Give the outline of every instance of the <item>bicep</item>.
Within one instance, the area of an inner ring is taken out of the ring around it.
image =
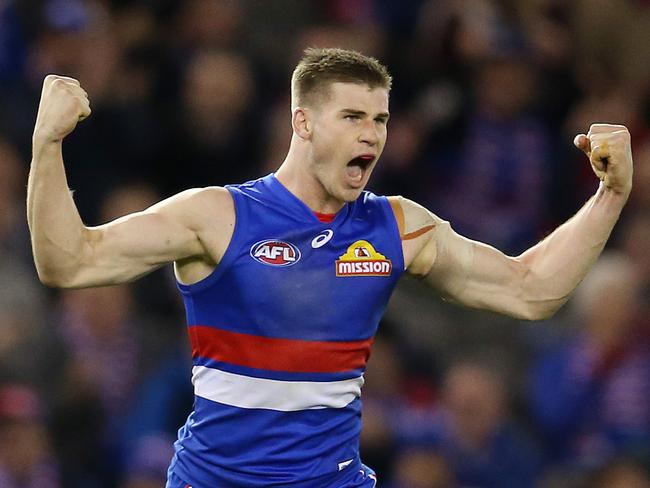
[[[447,222],[416,203],[400,197],[393,197],[392,203],[400,231],[407,269],[413,275],[424,278],[427,283],[439,291],[443,297],[469,307],[488,310],[522,318],[530,317],[525,288],[526,279],[531,272],[522,259],[507,256],[493,247],[466,238],[456,233]]]
[[[184,225],[165,215],[153,212],[141,212],[124,217],[106,225],[88,229],[89,238],[88,243],[97,265],[116,267],[134,266],[144,271],[180,259],[201,253],[202,249],[197,233],[188,228]]]
[[[203,256],[207,255],[199,234],[197,212],[187,195],[180,194],[153,206],[146,210],[125,216],[106,224],[85,229],[85,246],[73,281],[68,287],[96,286],[129,282],[167,263],[194,256]]]
[[[524,297],[524,284],[527,272],[526,266],[517,258],[507,256],[493,247],[464,237],[456,233],[447,222],[443,221],[437,225],[436,232],[428,245],[435,247],[435,258],[425,278],[428,283],[440,291],[445,298],[473,308],[488,310],[526,319],[528,314]]]

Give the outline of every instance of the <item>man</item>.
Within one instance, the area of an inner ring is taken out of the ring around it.
[[[354,52],[336,49],[308,50],[292,75],[292,141],[287,157],[275,174],[243,185],[188,190],[139,212],[98,227],[84,227],[68,190],[62,158],[62,140],[90,111],[87,95],[76,80],[50,75],[45,80],[33,138],[33,158],[28,187],[28,216],[36,265],[43,283],[65,288],[107,285],[128,282],[172,261],[185,302],[194,362],[195,408],[179,435],[167,487],[283,486],[310,487],[374,487],[375,475],[359,460],[360,392],[372,337],[391,292],[403,269],[422,278],[445,297],[465,305],[532,320],[548,317],[563,304],[601,251],[631,190],[632,162],[629,133],[623,126],[593,125],[588,134],[576,136],[575,144],[587,154],[602,182],[595,196],[571,219],[542,242],[515,258],[453,233],[449,224],[419,205],[401,197],[378,197],[363,191],[385,144],[391,76],[377,61]]]

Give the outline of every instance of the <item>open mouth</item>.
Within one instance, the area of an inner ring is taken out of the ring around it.
[[[356,157],[349,161],[346,167],[346,173],[352,182],[357,184],[361,183],[366,170],[371,165],[375,158],[375,156],[371,155],[362,155]]]

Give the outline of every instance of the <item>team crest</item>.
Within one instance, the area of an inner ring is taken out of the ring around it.
[[[257,261],[267,265],[283,267],[290,266],[299,261],[301,254],[298,248],[294,245],[287,242],[274,239],[268,239],[254,243],[250,250],[250,255]]]
[[[372,244],[364,240],[359,240],[350,245],[345,253],[336,260],[336,276],[340,277],[359,276],[389,276],[392,271],[392,262],[383,255],[377,252],[374,248]]]

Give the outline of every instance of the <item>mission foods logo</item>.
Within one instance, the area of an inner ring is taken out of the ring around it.
[[[294,245],[290,243],[278,240],[271,239],[258,242],[251,247],[250,254],[254,259],[264,264],[272,266],[290,266],[294,264],[300,259],[301,255],[299,249]]]
[[[377,252],[369,242],[364,240],[360,240],[353,243],[347,250],[336,262],[336,276],[342,277],[355,276],[390,276],[392,269],[392,262],[383,255]]]

